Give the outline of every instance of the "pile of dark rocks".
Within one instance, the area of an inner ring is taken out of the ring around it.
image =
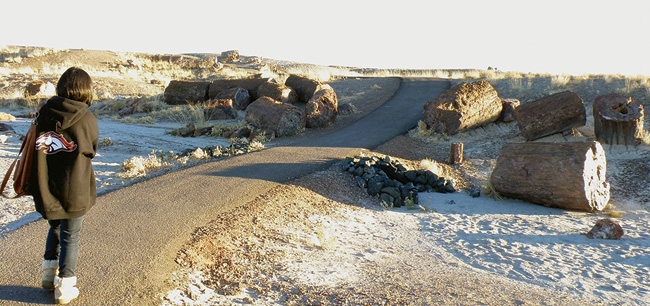
[[[343,165],[343,170],[353,174],[357,185],[366,189],[369,195],[378,197],[386,205],[390,207],[398,207],[418,204],[418,192],[428,192],[451,193],[456,192],[453,180],[438,175],[432,171],[428,170],[410,170],[401,162],[388,156],[383,157],[373,156],[356,156],[345,158]]]

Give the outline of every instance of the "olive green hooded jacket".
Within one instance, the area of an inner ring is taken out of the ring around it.
[[[35,153],[28,188],[34,199],[36,210],[46,219],[51,220],[68,219],[83,216],[96,202],[96,184],[91,159],[95,156],[98,143],[98,129],[97,120],[89,110],[86,103],[63,98],[56,96],[48,100],[46,104],[42,107],[36,120],[37,126],[37,139],[34,145]]]

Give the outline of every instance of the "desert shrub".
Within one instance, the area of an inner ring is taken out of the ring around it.
[[[161,151],[153,151],[146,157],[138,156],[125,160],[121,165],[119,169],[121,172],[117,176],[123,179],[131,179],[141,177],[146,177],[148,172],[154,171],[164,167],[169,167],[173,165],[171,156],[173,156],[173,152],[166,154]]]

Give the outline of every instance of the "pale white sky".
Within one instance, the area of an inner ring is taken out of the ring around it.
[[[0,18],[0,45],[18,45],[157,53],[214,53],[234,49],[245,55],[318,64],[386,68],[472,68],[485,69],[490,66],[506,71],[566,73],[574,74],[593,73],[650,74],[650,2],[639,0],[584,1],[580,0],[489,0],[455,1],[400,0],[390,1],[323,0],[319,1],[298,0],[264,1],[243,0],[211,1],[187,0],[179,1],[93,0],[14,0],[4,4]]]

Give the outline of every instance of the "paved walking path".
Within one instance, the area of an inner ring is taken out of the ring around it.
[[[382,106],[347,127],[316,138],[304,139],[256,152],[209,163],[164,175],[98,197],[97,205],[86,215],[81,236],[79,264],[77,271],[81,295],[74,305],[160,305],[159,295],[169,289],[167,281],[177,266],[174,261],[177,253],[196,227],[205,225],[218,214],[244,204],[281,183],[325,168],[342,157],[357,153],[361,147],[371,149],[412,128],[422,116],[422,105],[443,93],[449,86],[448,81],[429,79],[403,79],[400,87],[394,96]],[[40,288],[40,267],[48,223],[41,220],[29,224],[0,239],[0,305],[39,305],[54,303],[53,294]]]

